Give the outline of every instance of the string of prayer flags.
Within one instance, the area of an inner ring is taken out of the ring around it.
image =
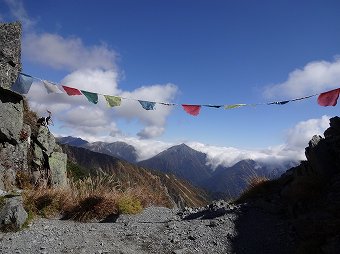
[[[16,92],[22,94],[26,94],[28,93],[33,82],[33,77],[29,76],[30,75],[22,74],[20,73],[17,78],[17,79],[13,85],[12,85],[11,89]]]
[[[314,94],[312,95],[311,95],[303,97],[290,100],[290,101],[294,102],[295,101],[303,100],[309,98],[319,95],[320,94]]]
[[[194,105],[182,104],[183,109],[189,114],[195,116],[196,116],[200,113],[201,105]]]
[[[177,104],[171,103],[159,102],[159,104],[169,106],[174,106]]]
[[[121,97],[115,96],[104,95],[104,99],[105,98],[108,105],[110,107],[120,106],[121,104]]]
[[[62,86],[65,91],[69,96],[82,95],[82,93],[80,92],[81,91],[75,88],[73,88],[66,86],[62,85]]]
[[[154,110],[155,104],[155,102],[151,102],[147,101],[138,100],[139,102],[145,110]]]
[[[322,93],[318,96],[318,100],[317,100],[319,105],[322,106],[335,106],[337,104],[338,96],[339,98],[340,88],[336,89]]]
[[[234,104],[230,105],[226,105],[225,104],[224,109],[228,110],[229,109],[233,109],[245,106],[247,106],[247,104]]]
[[[86,91],[81,90],[82,94],[87,98],[89,102],[96,104],[98,103],[98,94],[96,93],[94,93]]]
[[[49,82],[45,80],[43,80],[43,83],[45,87],[48,94],[54,93],[58,93],[59,94],[63,93],[58,87],[57,85],[52,84]]]
[[[60,85],[66,93],[70,96],[79,95],[84,95],[90,103],[98,104],[99,95],[103,95],[109,107],[113,107],[120,106],[122,99],[127,99],[131,100],[138,101],[145,110],[154,110],[156,104],[159,104],[167,106],[182,106],[185,111],[189,114],[195,116],[199,115],[202,106],[203,107],[217,108],[232,109],[239,108],[245,106],[272,105],[284,105],[290,102],[302,100],[316,96],[318,96],[317,101],[320,106],[333,106],[337,105],[337,101],[339,97],[340,93],[340,88],[321,93],[322,94],[315,94],[303,97],[287,100],[270,102],[266,103],[244,104],[219,105],[209,104],[199,104],[195,105],[187,104],[180,104],[164,102],[153,102],[141,100],[110,95],[105,95],[98,93],[90,92],[83,90],[79,90],[76,88],[56,84],[52,82],[48,81],[23,73],[19,73],[18,77],[15,83],[13,84],[11,89],[16,92],[22,94],[27,94],[29,91],[33,82],[33,79],[39,80],[44,86],[48,94],[57,93],[65,93],[60,89]]]

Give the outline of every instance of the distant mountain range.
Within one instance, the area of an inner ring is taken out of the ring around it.
[[[109,155],[116,157],[120,159],[125,160],[131,163],[136,163],[137,161],[137,154],[136,150],[133,146],[128,144],[124,142],[119,142],[119,141],[111,143],[101,142],[96,142],[90,143],[87,141],[80,138],[77,138],[69,136],[67,137],[61,137],[57,138],[57,141],[61,144],[65,144],[70,146],[81,147],[85,148],[92,151]]]
[[[146,169],[106,154],[94,152],[84,148],[66,145],[61,145],[64,153],[66,153],[70,162],[81,167],[82,173],[93,175],[105,174],[106,173],[112,175],[117,182],[117,185],[126,188],[131,187],[136,185],[143,186],[146,195],[148,193],[152,193],[162,199],[168,198],[172,203],[180,207],[189,206],[201,206],[207,204],[210,199],[206,192],[194,186],[188,182],[180,179],[176,176]]]
[[[207,154],[195,150],[185,144],[176,145],[165,150],[153,157],[143,161],[137,162],[137,153],[134,147],[123,142],[116,142],[112,143],[98,142],[90,143],[79,138],[69,137],[64,138],[59,138],[57,142],[84,148],[97,152],[113,156],[127,161],[136,164],[141,167],[151,169],[168,174],[172,174],[178,177],[186,180],[197,186],[202,187],[212,193],[219,193],[224,196],[235,197],[239,195],[247,186],[247,179],[257,175],[264,176],[271,178],[280,176],[287,169],[295,165],[292,163],[285,168],[277,168],[260,163],[253,160],[242,160],[230,167],[218,166],[215,170],[207,164]]]

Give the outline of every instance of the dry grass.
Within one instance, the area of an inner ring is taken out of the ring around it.
[[[250,174],[247,179],[245,179],[247,183],[247,187],[242,193],[235,201],[235,203],[241,203],[245,202],[250,199],[252,199],[256,197],[262,197],[262,196],[272,192],[274,188],[275,188],[277,184],[276,180],[271,180],[267,177],[254,174]]]
[[[31,189],[35,186],[33,186],[31,176],[29,172],[28,171],[20,170],[16,172],[16,186],[20,189]]]
[[[23,116],[23,122],[31,127],[32,134],[34,134],[36,135],[38,131],[37,121],[38,119],[38,115],[30,109],[29,105],[26,99],[24,99],[23,102],[23,109],[24,107]]]
[[[247,179],[247,188],[250,189],[255,188],[270,180],[268,177],[262,176],[254,176]]]
[[[50,188],[28,189],[24,191],[24,203],[27,210],[39,215],[46,217],[52,217],[61,216],[65,219],[71,219],[84,222],[89,221],[100,221],[110,217],[121,213],[134,214],[141,212],[143,208],[149,205],[163,205],[163,199],[152,193],[146,188],[142,186],[128,187],[123,189],[119,183],[112,176],[106,175],[92,177],[88,177],[82,180],[71,181],[70,186],[66,188]]]

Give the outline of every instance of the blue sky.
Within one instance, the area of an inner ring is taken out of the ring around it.
[[[5,0],[0,2],[0,19],[5,22],[21,19],[24,25],[23,44],[23,71],[34,76],[96,92],[104,91],[139,99],[166,101],[193,104],[212,104],[257,103],[289,99],[326,91],[340,86],[340,1],[236,1],[166,0],[76,1],[29,1]],[[42,114],[48,108],[54,110],[55,126],[50,129],[58,135],[73,135],[94,140],[123,140],[140,144],[145,153],[150,149],[152,154],[171,144],[186,142],[205,151],[232,147],[240,150],[255,151],[280,147],[290,151],[302,151],[311,135],[321,132],[327,127],[328,116],[338,115],[338,107],[319,107],[315,98],[284,105],[248,107],[231,110],[203,108],[197,118],[186,114],[181,107],[167,109],[160,107],[151,112],[143,112],[138,104],[128,103],[121,110],[89,105],[84,99],[48,97],[40,84],[36,84],[29,96],[33,108]]]

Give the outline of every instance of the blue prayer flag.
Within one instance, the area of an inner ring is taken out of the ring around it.
[[[155,102],[151,102],[147,101],[138,100],[139,102],[145,110],[154,110]]]
[[[19,74],[17,79],[13,85],[12,84],[11,90],[12,90],[18,93],[22,94],[26,94],[28,93],[33,82],[33,78],[31,76],[22,74]]]

